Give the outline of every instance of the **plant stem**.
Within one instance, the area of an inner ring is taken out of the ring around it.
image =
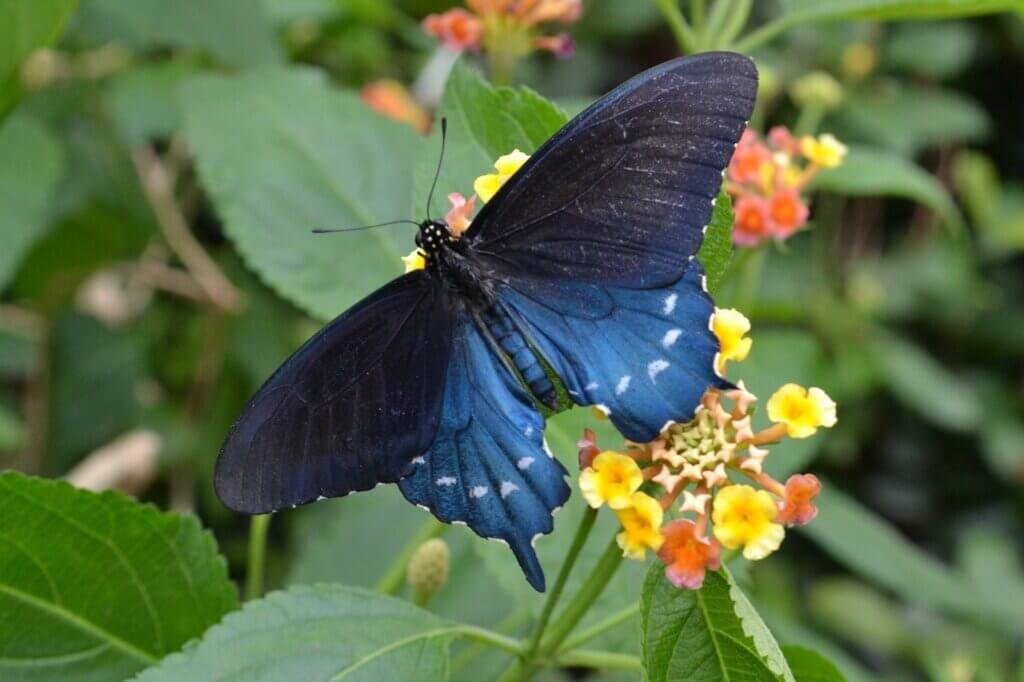
[[[523,645],[519,640],[482,628],[470,625],[459,625],[456,630],[459,635],[465,638],[500,649],[518,656],[523,655]]]
[[[569,575],[594,525],[597,515],[597,510],[587,506],[576,532],[569,550],[550,593],[545,603],[526,650],[526,657],[530,658],[536,653],[555,607],[563,592]]]
[[[612,629],[629,620],[639,612],[640,604],[637,602],[630,605],[571,637],[567,638],[560,648],[560,652],[570,652],[607,631]],[[561,661],[562,653],[558,654]]]
[[[559,648],[574,628],[596,601],[623,561],[622,552],[614,537],[579,590],[549,629],[548,635],[543,639],[538,651],[541,657],[548,657]]]
[[[736,0],[732,11],[728,17],[719,34],[719,38],[714,44],[715,47],[722,48],[729,45],[741,32],[745,26],[753,6],[753,0]]]
[[[699,35],[704,25],[706,4],[706,0],[691,0],[690,4],[691,22],[694,29]]]
[[[825,114],[825,110],[822,106],[814,104],[807,104],[799,113],[797,120],[793,129],[793,134],[798,137],[812,134],[818,129]]]
[[[705,50],[719,43],[718,39],[721,34],[728,19],[733,13],[734,0],[716,0],[710,11],[705,27],[700,36],[698,47],[699,50]]]
[[[681,52],[686,53],[691,53],[697,50],[697,36],[682,14],[676,0],[654,0],[654,4],[660,9],[674,36]]]
[[[579,649],[559,655],[556,660],[560,666],[586,667],[600,669],[631,670],[638,671],[642,669],[642,663],[639,656],[596,650]]]
[[[259,598],[263,592],[266,547],[268,531],[271,516],[268,514],[251,516],[248,555],[248,561],[245,590],[245,596],[247,600]]]
[[[761,27],[750,33],[746,37],[735,44],[734,49],[738,52],[749,53],[755,50],[765,43],[773,39],[780,34],[802,23],[799,17],[792,14],[788,14],[779,17],[762,25]]]
[[[425,542],[430,539],[440,536],[447,527],[432,516],[422,524],[413,537],[409,540],[378,582],[375,589],[383,594],[395,595],[400,591],[405,581],[408,563],[416,549]]]

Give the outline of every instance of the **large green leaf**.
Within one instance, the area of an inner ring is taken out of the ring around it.
[[[665,578],[663,565],[655,564],[649,571],[644,583],[641,608],[643,659],[646,679],[652,682],[683,680],[690,682],[712,682],[736,680],[795,680],[776,641],[726,569],[707,573],[702,589],[696,591],[677,588]]]
[[[63,155],[59,143],[47,129],[31,118],[16,116],[0,125],[0,195],[0,231],[5,244],[0,252],[0,291],[4,288],[31,244],[46,226],[48,204],[62,173]]]
[[[299,586],[247,603],[241,611],[227,617],[224,622],[209,630],[198,643],[138,676],[138,682],[228,680],[345,680],[374,682],[380,680],[413,680],[427,682],[447,679],[449,642],[458,629],[409,603],[360,589],[336,585]]]
[[[528,88],[494,88],[470,67],[459,61],[449,76],[439,113],[448,119],[447,148],[435,195],[435,212],[442,213],[447,210],[447,202],[444,198],[449,192],[459,192],[467,196],[473,193],[472,183],[476,177],[493,171],[492,165],[498,157],[517,149],[530,154],[568,121],[566,115],[554,105]],[[413,216],[422,215],[437,163],[437,157],[440,146],[440,126],[436,126],[430,142],[422,147],[417,164],[415,200],[410,210]]]
[[[21,92],[20,68],[24,60],[33,50],[50,45],[57,39],[77,4],[77,0],[0,0],[0,120],[11,107]]]
[[[990,622],[1000,613],[987,607],[982,597],[964,577],[914,546],[883,520],[826,481],[818,500],[819,516],[800,530],[835,559],[854,572],[879,585],[892,590],[914,603]],[[1021,623],[1006,622],[1005,626],[1019,630]]]
[[[1019,0],[819,0],[815,2],[804,0],[781,0],[784,14],[800,22],[863,19],[895,20],[948,18],[1024,9],[1024,4]]]
[[[214,541],[193,516],[161,512],[116,493],[97,494],[78,490],[66,483],[33,478],[10,472],[0,474],[0,614],[0,678],[7,680],[119,680],[177,650],[237,606],[236,595]]]
[[[897,154],[880,150],[860,147],[852,147],[842,165],[837,168],[821,172],[814,181],[814,188],[852,196],[892,196],[906,198],[920,203],[932,209],[950,225],[956,227],[961,225],[962,219],[958,210],[949,195],[938,180],[911,161]]]
[[[180,0],[170,3],[160,0],[92,0],[83,8],[80,31],[99,41],[126,43],[133,48],[144,50],[156,47],[174,47],[204,51],[229,65],[246,66],[281,62],[282,55],[271,27],[264,14],[261,3],[247,3],[234,0]]]
[[[313,235],[311,229],[364,225],[390,219],[406,218],[412,192],[415,136],[409,127],[378,116],[363,105],[355,93],[331,89],[315,72],[274,69],[233,77],[206,75],[187,80],[180,92],[186,133],[197,158],[201,180],[243,258],[273,289],[320,318],[331,318],[400,272],[400,257],[412,248],[411,234],[398,228],[384,228],[341,235]]]

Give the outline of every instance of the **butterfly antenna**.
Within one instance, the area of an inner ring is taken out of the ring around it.
[[[370,225],[346,228],[328,229],[314,229],[311,231],[315,234],[320,234],[359,231],[386,226],[407,223],[418,227],[419,224],[411,220],[397,220]]]
[[[441,151],[430,191],[428,195],[426,211],[428,219],[432,213],[432,199],[439,177],[444,157],[446,143],[447,129],[447,121],[446,117],[442,117],[441,122],[441,136],[442,134]]]

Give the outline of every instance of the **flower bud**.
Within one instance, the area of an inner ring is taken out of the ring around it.
[[[834,77],[824,71],[813,71],[799,78],[792,83],[789,90],[791,98],[799,105],[803,107],[810,106],[819,107],[827,111],[836,109],[841,103],[844,95],[842,86]]]
[[[450,554],[448,546],[444,540],[439,538],[435,538],[426,541],[416,550],[410,559],[407,570],[407,580],[415,600],[419,604],[425,604],[445,586],[448,576],[450,560]]]

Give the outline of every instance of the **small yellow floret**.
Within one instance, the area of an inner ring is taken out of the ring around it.
[[[616,513],[624,529],[616,536],[616,540],[625,557],[640,560],[644,559],[647,548],[657,552],[665,540],[660,530],[664,514],[662,507],[657,500],[642,492],[636,492],[630,499],[631,504],[628,508],[617,510]]]
[[[778,512],[775,500],[768,492],[745,485],[729,485],[718,492],[714,499],[713,510],[714,535],[724,547],[731,549],[743,548],[743,556],[749,560],[763,559],[779,548],[785,534],[784,526],[773,522]]]
[[[849,149],[831,134],[824,134],[816,138],[807,135],[801,139],[801,151],[808,159],[812,163],[824,168],[834,168],[840,166]]]
[[[637,463],[631,457],[612,451],[606,451],[597,455],[590,466],[581,472],[579,480],[580,489],[588,504],[593,508],[599,508],[603,503],[614,509],[623,509],[631,505],[631,497],[643,483],[643,475]]]
[[[409,273],[415,270],[424,269],[426,264],[425,256],[426,255],[421,249],[417,248],[401,259],[405,267],[405,273]]]
[[[473,186],[475,192],[483,202],[489,201],[513,174],[518,171],[530,156],[517,149],[512,152],[502,156],[493,164],[497,173],[482,175],[475,180]]]
[[[731,360],[742,361],[748,356],[752,345],[752,339],[745,336],[750,330],[751,325],[748,319],[741,313],[734,309],[716,309],[712,321],[712,329],[720,344],[717,369],[721,373],[725,372],[727,362]]]
[[[772,422],[785,424],[789,437],[796,438],[806,438],[814,434],[819,427],[831,427],[837,422],[835,402],[821,389],[813,387],[809,390],[796,384],[788,383],[779,388],[767,402],[767,415]]]

